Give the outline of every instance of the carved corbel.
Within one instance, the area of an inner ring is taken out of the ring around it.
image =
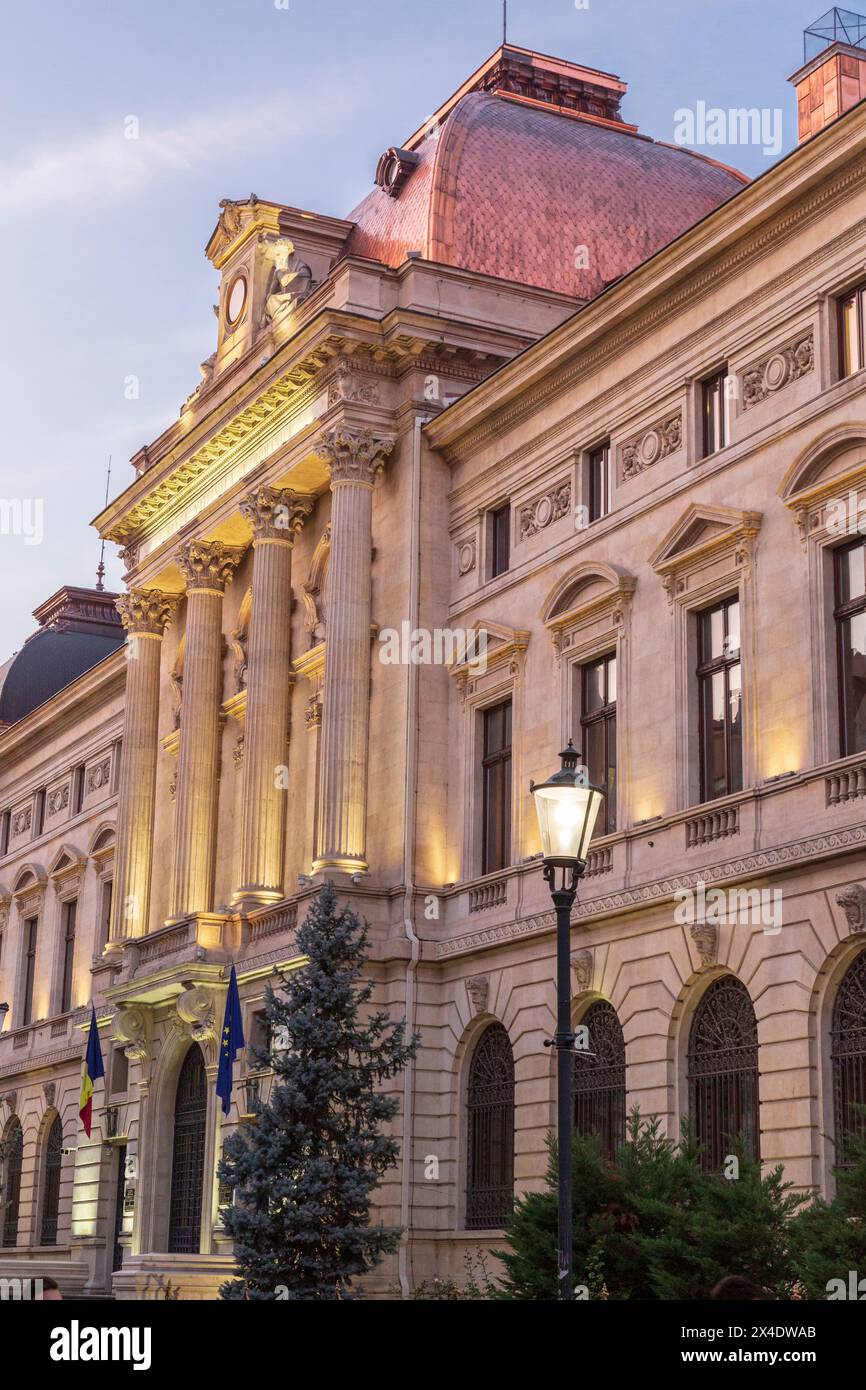
[[[594,973],[594,951],[588,947],[575,952],[571,956],[572,994],[577,995],[592,989]]]
[[[178,998],[176,1005],[178,1017],[190,1026],[193,1039],[200,1043],[212,1041],[216,1038],[215,1009],[215,998],[212,992],[203,986],[190,985]]]
[[[860,884],[855,884],[847,887],[839,892],[836,896],[836,903],[843,908],[851,933],[857,933],[866,930],[866,887]]]
[[[132,1061],[144,1061],[148,1055],[147,1025],[148,1017],[146,1010],[141,1005],[121,1005],[113,1017],[113,1037],[123,1045],[125,1056]]]
[[[466,986],[472,1012],[475,1016],[488,1012],[489,986],[489,975],[477,975],[467,979]]]
[[[718,924],[711,922],[699,922],[690,926],[690,933],[697,950],[702,967],[716,964],[718,960],[719,932]]]

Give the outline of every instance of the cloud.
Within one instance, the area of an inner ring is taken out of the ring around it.
[[[296,92],[291,105],[284,96],[253,107],[249,105],[208,115],[194,115],[173,126],[159,128],[141,117],[136,138],[127,138],[133,116],[120,116],[114,124],[62,144],[42,144],[16,164],[0,165],[0,210],[19,211],[41,206],[83,202],[107,193],[114,197],[136,197],[156,182],[195,172],[255,148],[268,148],[327,122],[338,114],[333,103],[326,105],[321,96],[305,95],[299,104]],[[292,107],[304,114],[302,123],[290,115]]]

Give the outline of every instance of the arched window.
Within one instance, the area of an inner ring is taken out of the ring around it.
[[[192,1044],[182,1065],[177,1086],[174,1117],[174,1130],[168,1249],[169,1253],[199,1253],[200,1246],[207,1098],[206,1076],[203,1057],[199,1046]]]
[[[588,1052],[575,1051],[573,1081],[575,1130],[582,1135],[598,1133],[606,1156],[612,1157],[625,1140],[626,1118],[625,1046],[622,1028],[614,1008],[604,1000],[592,1004],[580,1022],[589,1030]]]
[[[511,1045],[506,1029],[500,1023],[492,1023],[483,1032],[475,1048],[470,1067],[468,1089],[468,1156],[466,1226],[470,1229],[492,1229],[504,1226],[512,1208],[513,1196],[514,1112],[514,1069]]]
[[[9,1124],[4,1138],[5,1160],[3,1171],[3,1188],[0,1194],[0,1207],[2,1207],[2,1247],[13,1247],[17,1244],[23,1157],[23,1133],[20,1122],[15,1117]]]
[[[850,1167],[851,1159],[846,1137],[852,1134],[866,1135],[866,1119],[855,1107],[866,1104],[866,950],[851,963],[842,979],[833,1008],[831,1031],[831,1053],[833,1077],[834,1121],[837,1167]]]
[[[742,1136],[749,1157],[759,1158],[758,1077],[758,1048],[757,1027],[753,1005],[745,986],[733,976],[724,976],[710,985],[699,1004],[692,1023],[688,1061],[689,1102],[697,1137],[703,1148],[703,1166],[709,1170],[721,1169],[735,1137]]]
[[[43,1195],[40,1238],[41,1245],[53,1245],[57,1243],[63,1137],[62,1124],[59,1116],[55,1116],[46,1139],[43,1178]]]

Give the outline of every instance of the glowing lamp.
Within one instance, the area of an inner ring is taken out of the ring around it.
[[[560,753],[562,767],[543,783],[529,786],[534,797],[545,862],[568,867],[586,861],[589,845],[604,796],[601,789],[589,783],[585,767],[578,768],[579,754],[570,739],[567,748]]]

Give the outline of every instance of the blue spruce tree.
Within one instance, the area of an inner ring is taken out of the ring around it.
[[[369,1222],[372,1194],[385,1173],[397,1163],[400,1143],[382,1130],[398,1110],[398,1100],[383,1093],[382,1084],[398,1074],[415,1055],[418,1039],[406,1040],[405,1025],[371,1006],[373,983],[364,978],[369,929],[347,905],[339,909],[333,884],[327,884],[313,903],[297,934],[298,950],[310,963],[282,977],[280,987],[266,991],[269,1046],[257,1059],[275,1070],[268,1104],[256,1103],[256,1117],[228,1140],[219,1178],[235,1190],[234,1205],[223,1213],[223,1222],[234,1243],[237,1278],[221,1287],[225,1299],[334,1300],[358,1294],[357,1280],[398,1244],[400,1230]]]

